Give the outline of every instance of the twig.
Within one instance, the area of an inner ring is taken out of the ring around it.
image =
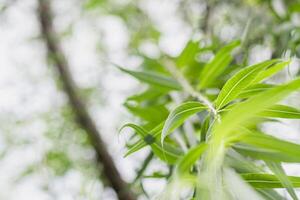
[[[77,87],[73,79],[69,70],[69,65],[61,49],[58,41],[57,36],[53,28],[52,22],[52,18],[49,0],[39,0],[39,19],[41,26],[42,35],[45,42],[47,46],[48,54],[52,58],[54,65],[57,69],[60,76],[61,81],[63,84],[64,90],[68,97],[70,102],[73,109],[79,125],[84,129],[88,136],[96,152],[98,161],[102,167],[103,174],[112,188],[116,193],[120,200],[135,200],[136,198],[129,189],[128,185],[122,178],[112,158],[108,152],[98,130],[89,113],[84,103],[80,97],[77,92]]]
[[[209,1],[206,1],[206,11],[203,19],[203,23],[200,26],[205,35],[209,35],[210,33],[210,29],[209,24],[210,20],[210,16],[212,12],[212,8],[213,4],[212,6]]]
[[[133,184],[135,183],[140,179],[147,168],[152,159],[154,155],[153,152],[150,152],[144,161],[141,168],[138,170],[137,175],[133,182]]]
[[[192,86],[185,78],[177,69],[175,65],[170,61],[169,60],[165,60],[164,65],[165,67],[175,79],[176,79],[183,89],[187,93],[201,102],[206,105],[213,114],[216,118],[217,116],[217,112],[212,103],[203,95],[199,92],[195,90]]]

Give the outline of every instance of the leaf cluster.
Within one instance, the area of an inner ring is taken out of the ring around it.
[[[239,64],[235,61],[234,57],[240,45],[240,41],[234,41],[217,50],[214,57],[205,64],[198,60],[199,55],[207,50],[207,47],[199,47],[199,41],[190,41],[177,58],[163,58],[155,60],[145,57],[145,61],[139,71],[135,71],[122,68],[120,70],[132,76],[148,86],[146,90],[127,99],[125,105],[132,114],[138,118],[139,124],[128,123],[123,126],[133,129],[134,133],[129,142],[126,157],[148,146],[150,147],[155,156],[168,166],[174,168],[170,176],[153,176],[149,175],[141,176],[143,178],[169,178],[169,184],[160,197],[179,200],[185,189],[191,190],[186,199],[233,199],[237,196],[243,195],[247,200],[247,195],[259,199],[284,199],[274,188],[285,188],[293,200],[298,198],[293,188],[299,187],[300,177],[287,176],[281,163],[300,163],[300,145],[273,136],[260,130],[261,124],[284,119],[300,119],[300,111],[296,108],[282,103],[288,96],[300,89],[300,78],[296,78],[288,82],[279,84],[268,84],[267,80],[289,65],[290,60],[276,59],[268,60],[246,67]],[[245,192],[241,194],[233,186],[237,184]]]

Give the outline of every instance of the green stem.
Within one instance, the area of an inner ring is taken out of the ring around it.
[[[190,95],[198,100],[207,106],[212,113],[213,113],[214,117],[217,117],[217,112],[212,103],[202,94],[194,89],[193,87],[186,79],[177,69],[175,65],[170,61],[169,60],[165,60],[164,65],[165,67],[170,73],[178,82],[181,86],[185,92],[186,92]]]

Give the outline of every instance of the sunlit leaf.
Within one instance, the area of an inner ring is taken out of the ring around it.
[[[162,135],[161,139],[162,143],[167,135],[168,135],[181,125],[183,124],[186,119],[195,114],[199,112],[204,110],[206,108],[202,103],[198,102],[186,102],[178,106],[173,110],[170,113],[164,125],[164,127],[162,131]]]
[[[261,92],[263,92],[273,87],[274,87],[274,85],[262,83],[258,83],[260,84],[251,85],[243,90],[238,96],[238,98],[248,98],[257,94]]]
[[[250,85],[259,73],[260,72],[267,67],[279,61],[277,60],[269,60],[271,61],[267,61],[254,65],[250,66],[238,72],[227,81],[223,87],[216,100],[215,104],[217,109],[220,109],[231,101],[237,98],[242,91]]]
[[[202,143],[191,149],[182,157],[177,166],[176,171],[179,175],[181,175],[187,173],[190,169],[200,157],[205,150],[206,148],[206,144],[204,143]]]
[[[259,113],[271,107],[276,103],[284,98],[293,92],[300,89],[300,79],[298,78],[288,83],[275,87],[257,95],[250,98],[248,100],[241,103],[234,107],[222,117],[222,121],[214,127],[214,132],[218,134],[221,137],[225,136],[230,133],[238,127],[246,123],[250,119]]]
[[[269,174],[263,174],[257,173],[259,174],[253,173],[255,174],[250,173],[248,174],[241,174],[241,175],[243,178],[245,180],[254,187],[257,188],[282,188],[284,187],[277,177],[275,175]],[[293,187],[300,187],[300,177],[290,176],[288,176],[289,179],[293,185]]]
[[[264,110],[263,112],[259,113],[259,115],[265,117],[282,118],[299,119],[300,119],[300,111],[297,109],[289,106],[283,105],[275,105],[271,107]]]
[[[206,142],[206,138],[209,130],[210,120],[210,116],[207,116],[202,125],[201,130],[200,141],[204,142],[205,140]]]
[[[237,150],[240,153],[247,157],[251,157],[253,159],[260,160],[273,161],[278,162],[282,162],[293,163],[300,162],[300,159],[294,155],[291,156],[287,154],[284,152],[279,151],[265,148],[252,145],[238,144],[234,144],[233,148]]]
[[[234,41],[226,46],[219,50],[215,56],[204,68],[200,75],[200,79],[199,88],[204,88],[210,86],[218,76],[222,74],[222,73],[232,60],[231,51],[235,48],[240,45],[240,41]]]
[[[176,65],[181,68],[182,67],[184,67],[193,64],[194,61],[195,63],[195,59],[196,55],[199,51],[200,50],[199,41],[189,41],[186,45],[181,53],[176,60]]]
[[[281,62],[271,66],[265,70],[259,73],[257,77],[255,78],[254,82],[257,83],[262,81],[270,77],[271,77],[286,67],[290,64],[290,61],[284,61],[286,62]]]

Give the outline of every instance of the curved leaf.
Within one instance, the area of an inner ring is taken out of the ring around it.
[[[180,68],[182,68],[189,65],[193,64],[193,62],[195,62],[196,55],[201,49],[199,45],[199,41],[196,41],[190,40],[186,45],[182,51],[181,53],[176,60],[176,65]]]
[[[252,83],[255,78],[259,73],[261,71],[267,67],[279,61],[277,60],[271,60],[247,67],[246,68],[241,70],[233,76],[226,82],[218,96],[215,103],[217,109],[219,109],[238,97],[239,94]]]
[[[286,84],[275,87],[265,92],[259,94],[235,106],[228,112],[222,117],[221,123],[217,123],[213,130],[213,131],[218,138],[216,139],[218,140],[235,130],[238,127],[248,122],[248,120],[254,117],[261,112],[271,107],[276,103],[284,98],[293,92],[300,89],[300,77]]]
[[[163,143],[164,140],[167,135],[168,135],[181,125],[183,124],[185,120],[194,114],[195,114],[205,109],[206,108],[202,103],[193,101],[194,102],[186,102],[182,104],[177,107],[172,111],[170,113],[164,125],[162,132],[161,142]]]
[[[257,83],[262,81],[274,75],[280,71],[282,70],[289,65],[291,61],[290,60],[288,61],[282,62],[275,64],[271,66],[265,70],[259,73],[257,77],[255,78],[254,82]]]
[[[162,160],[170,164],[172,164],[176,163],[179,158],[181,157],[182,153],[182,151],[171,145],[167,144],[164,145],[164,147],[163,149],[161,145],[158,141],[157,142],[153,136],[152,136],[146,131],[141,127],[137,125],[129,123],[129,124],[124,125],[121,129],[121,130],[126,127],[129,127],[135,130],[137,134],[138,134],[144,139],[148,137],[152,141],[148,141],[149,145],[150,145],[152,150],[154,154]]]
[[[135,143],[135,144],[131,146],[125,154],[124,156],[126,157],[139,150],[145,147],[150,144],[151,144],[151,138],[153,138],[152,141],[158,140],[159,141],[161,134],[162,129],[163,127],[163,123],[162,123],[156,127],[150,131],[149,131],[148,136],[149,137],[140,135],[142,138]]]
[[[166,119],[169,113],[168,109],[164,106],[166,105],[159,105],[143,106],[139,106],[143,104],[136,105],[128,102],[125,102],[124,105],[127,109],[137,117],[138,117],[141,119],[154,124],[157,124]]]

